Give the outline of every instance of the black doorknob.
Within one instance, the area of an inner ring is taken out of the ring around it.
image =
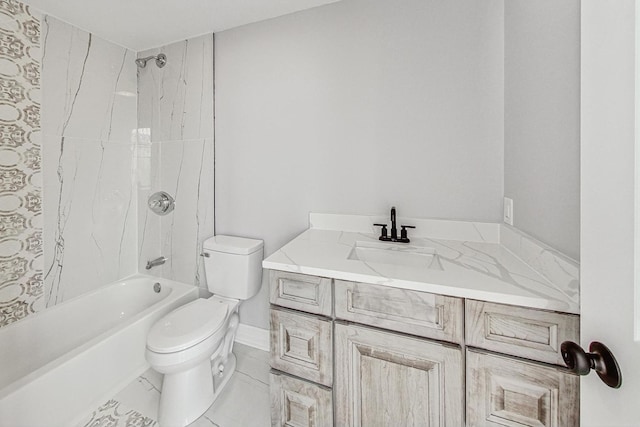
[[[613,388],[619,388],[622,383],[622,375],[618,364],[615,358],[609,349],[602,343],[595,341],[590,344],[589,349],[590,353],[586,353],[577,343],[566,341],[561,344],[561,352],[564,362],[571,371],[579,375],[587,375],[593,368],[604,383]]]

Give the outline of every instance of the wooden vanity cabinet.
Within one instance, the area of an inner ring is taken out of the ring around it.
[[[579,426],[579,379],[564,368],[558,353],[560,343],[565,340],[579,341],[579,316],[450,297],[422,292],[276,271],[271,271],[271,382],[272,426],[320,427],[341,426],[528,426]]]

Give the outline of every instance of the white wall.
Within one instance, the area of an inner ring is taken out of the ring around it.
[[[507,0],[505,4],[505,90],[505,155],[504,178],[505,196],[514,199],[514,226],[577,260],[579,256],[580,196],[580,0]]]
[[[503,1],[347,0],[338,3],[216,34],[216,234],[233,234],[264,239],[267,256],[306,228],[308,212],[383,213],[395,204],[402,216],[501,221],[503,186]],[[268,328],[268,300],[265,285],[260,295],[245,304],[241,313],[243,323]]]

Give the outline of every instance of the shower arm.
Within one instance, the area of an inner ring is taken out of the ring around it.
[[[155,59],[156,64],[159,68],[163,68],[166,64],[167,62],[167,58],[165,54],[161,53],[156,56],[157,55],[152,55],[145,58],[139,58],[135,60],[136,64],[141,68],[145,68],[148,61],[152,59]]]

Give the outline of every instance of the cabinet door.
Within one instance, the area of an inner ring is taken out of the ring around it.
[[[498,355],[467,350],[467,416],[468,426],[516,426],[579,427],[579,378],[563,369]]]
[[[335,398],[336,424],[342,426],[464,426],[464,385],[461,350],[456,346],[445,345],[423,339],[356,326],[336,323],[335,328],[336,349],[334,390]]]
[[[276,427],[329,427],[333,426],[332,393],[330,389],[276,372],[272,372],[270,376],[271,411],[271,426]]]
[[[333,369],[332,361],[333,347],[332,322],[315,316],[277,309],[271,309],[271,329],[270,340],[271,352],[270,356],[271,367],[327,386],[331,386]]]

